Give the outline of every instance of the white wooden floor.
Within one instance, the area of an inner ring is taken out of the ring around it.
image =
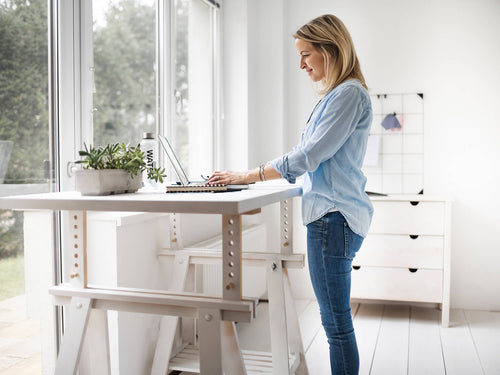
[[[469,375],[483,374],[492,375],[500,375],[500,312],[491,312],[455,309],[451,311],[451,326],[443,329],[440,324],[440,311],[432,307],[420,307],[397,304],[353,303],[352,310],[360,355],[360,375],[401,375],[405,374],[416,375],[426,374]],[[299,300],[296,305],[310,375],[330,375],[328,343],[320,322],[319,309],[315,301]],[[270,351],[270,342],[266,333],[268,324],[267,303],[260,303],[258,307],[258,316],[253,325],[238,323],[238,328],[240,343],[243,349]]]
[[[440,327],[440,311],[430,307],[419,307],[397,304],[354,303],[352,307],[354,322],[360,354],[360,374],[389,375],[420,374],[439,375],[443,374],[452,375],[500,375],[500,312],[491,312],[455,309],[451,311],[451,328]],[[24,295],[0,302],[0,375],[39,375],[41,372],[38,321],[24,318]],[[307,361],[310,375],[330,375],[328,345],[320,321],[318,306],[315,301],[298,300],[296,304]],[[259,303],[257,319],[251,324],[237,323],[241,349],[270,351],[267,303]]]

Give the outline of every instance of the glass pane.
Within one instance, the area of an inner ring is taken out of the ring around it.
[[[136,145],[140,142],[143,132],[156,132],[156,0],[99,0],[93,2],[94,85],[95,89],[93,99],[94,103],[93,128],[95,145],[122,142]]]
[[[44,172],[44,161],[49,159],[48,84],[48,53],[47,0],[15,1],[0,0],[0,196],[45,192],[49,190],[49,184]],[[25,254],[23,236],[23,213],[18,211],[0,210],[0,335],[1,339],[0,362],[0,374],[41,374],[39,323],[40,309],[36,285],[26,280],[32,280],[34,275],[30,273],[36,265],[30,254]]]
[[[213,72],[213,53],[212,9],[200,0],[175,0],[175,86],[174,90],[175,98],[173,128],[171,129],[173,146],[187,174],[194,180],[200,180],[200,174],[206,174],[211,172],[213,168],[213,157],[212,153],[213,137],[213,93],[214,89]]]

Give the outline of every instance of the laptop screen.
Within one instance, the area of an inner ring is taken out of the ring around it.
[[[164,135],[158,134],[158,138],[162,147],[167,155],[177,175],[180,180],[181,184],[185,186],[189,184],[189,180],[176,155],[168,140]]]

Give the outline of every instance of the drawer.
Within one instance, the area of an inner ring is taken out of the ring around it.
[[[415,272],[411,272],[405,268],[365,267],[361,267],[357,270],[353,269],[352,272],[351,297],[363,299],[376,299],[402,301],[429,302],[442,302],[442,281],[443,273],[439,270],[433,270],[419,269]]]
[[[429,235],[444,235],[445,202],[418,202],[402,201],[373,201],[374,213],[372,222],[369,233],[394,234]]]
[[[353,262],[353,265],[360,266],[368,266],[414,268],[439,269],[443,269],[443,257],[444,237],[440,236],[426,236],[420,235],[416,236],[404,235],[369,234],[365,239]]]

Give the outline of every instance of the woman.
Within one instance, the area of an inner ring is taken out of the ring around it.
[[[300,68],[305,70],[312,81],[321,83],[322,98],[313,111],[304,129],[300,143],[286,154],[260,167],[244,172],[218,171],[209,178],[208,183],[242,184],[279,178],[283,177],[293,184],[298,176],[304,175],[303,182],[302,216],[307,229],[307,250],[310,275],[314,291],[320,307],[321,318],[330,346],[330,360],[332,374],[357,374],[359,369],[359,356],[351,317],[350,300],[351,266],[354,257],[367,233],[371,220],[373,208],[364,190],[366,179],[361,171],[372,117],[371,103],[351,38],[343,23],[334,15],[324,15],[313,20],[300,28],[294,35],[296,48],[300,58]]]

